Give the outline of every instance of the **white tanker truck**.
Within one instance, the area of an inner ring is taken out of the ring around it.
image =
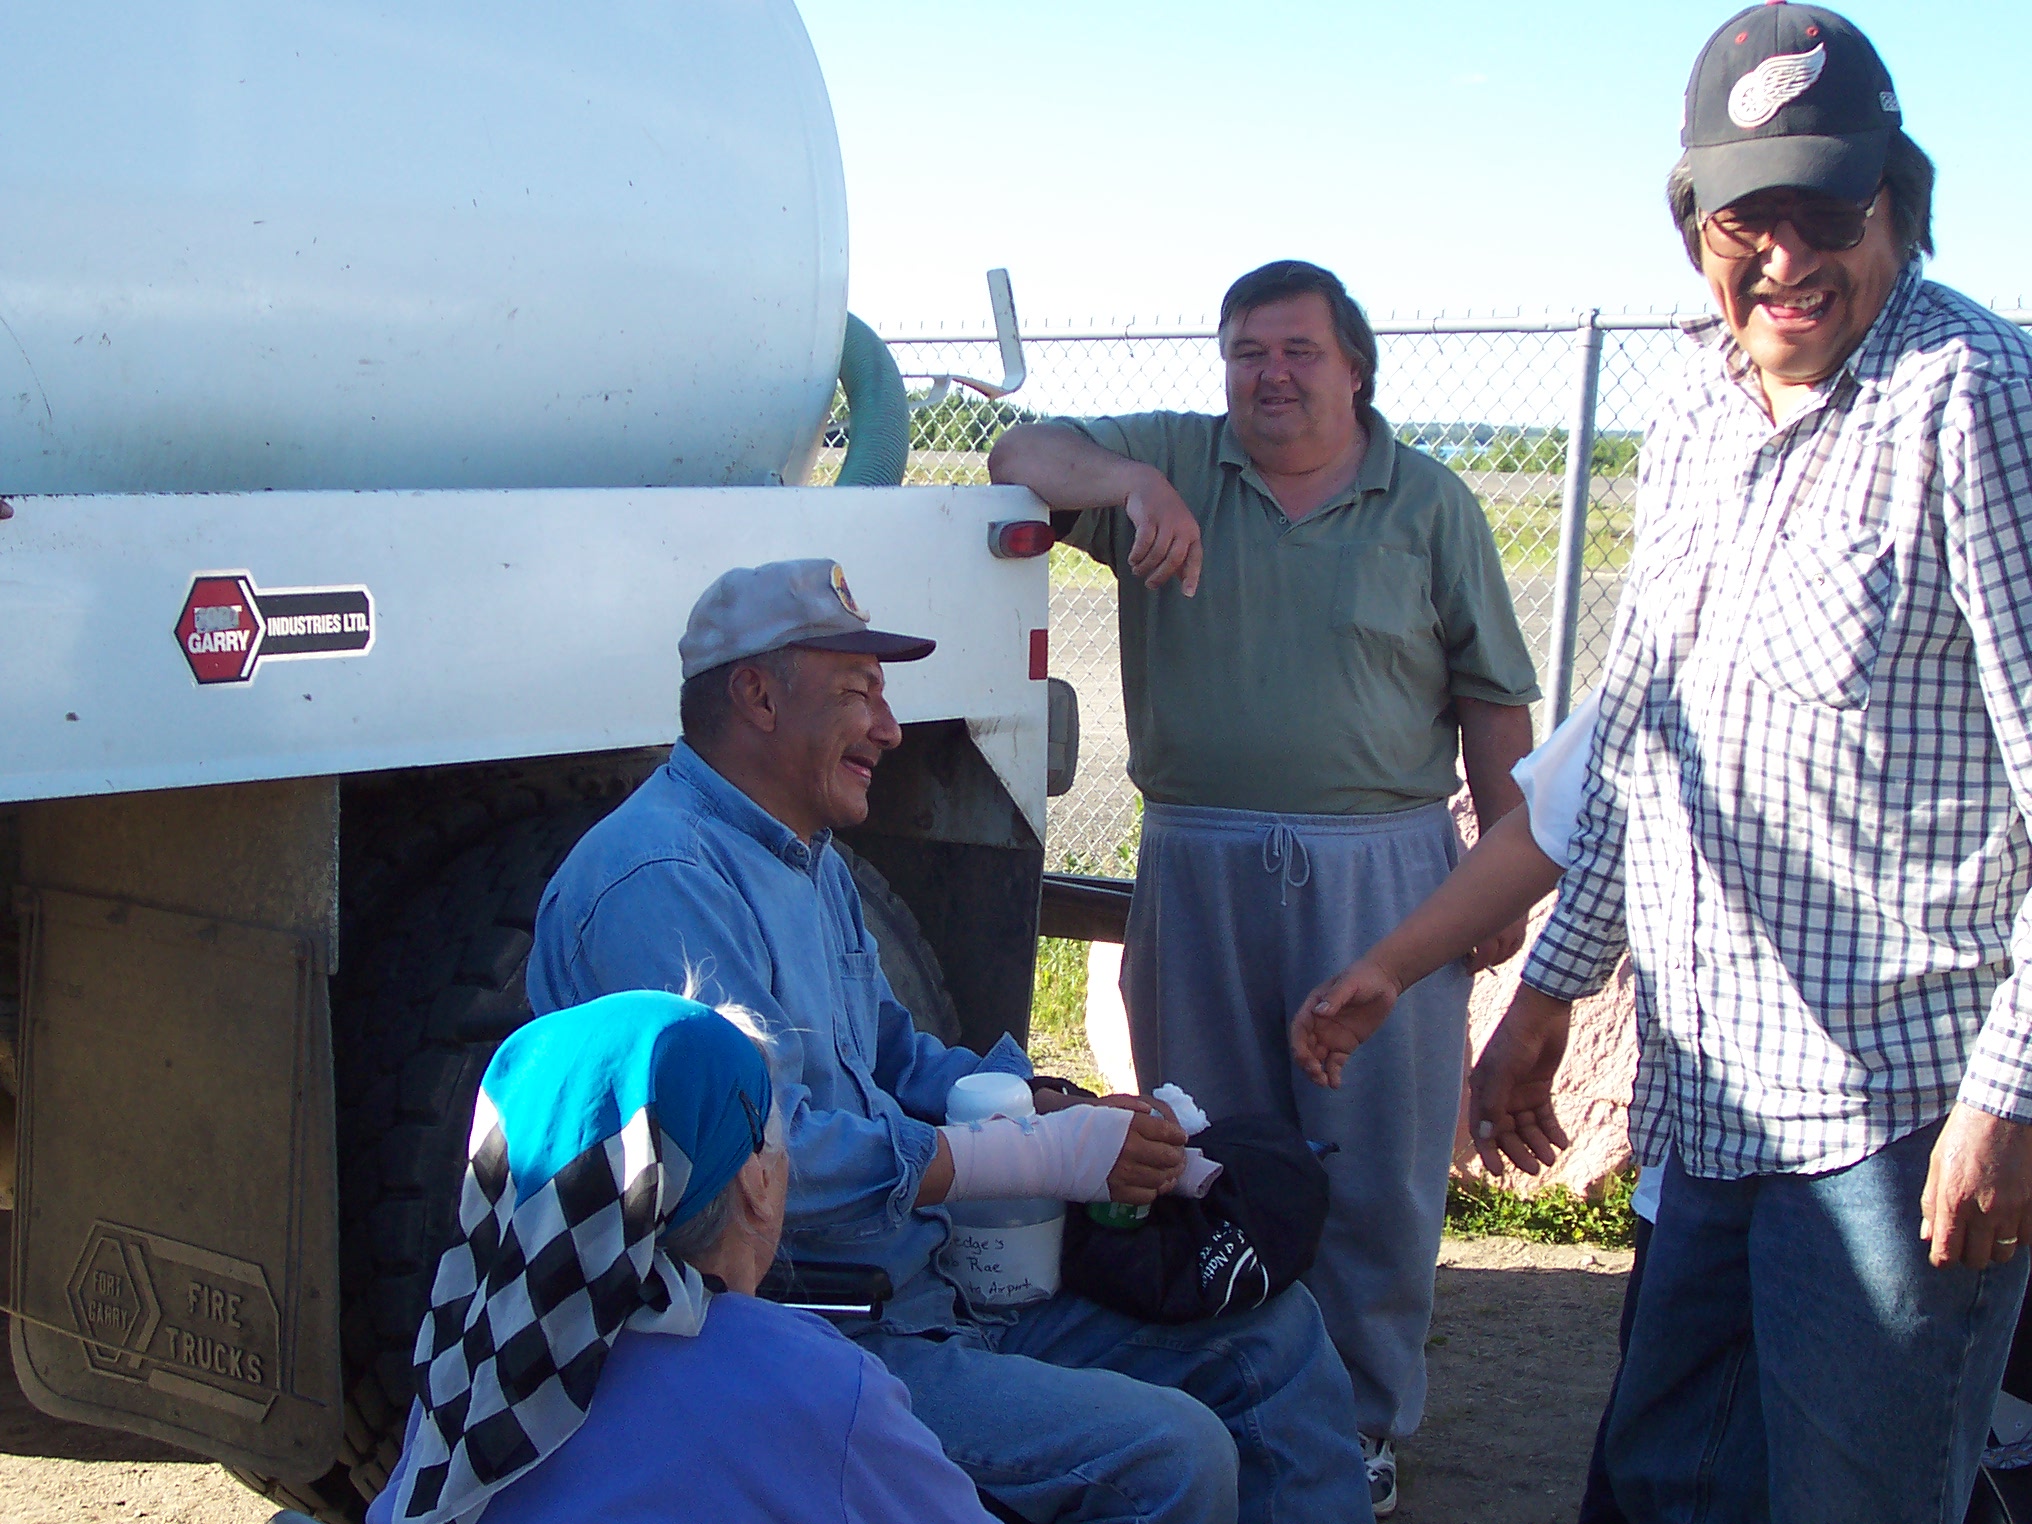
[[[853,849],[892,980],[922,1021],[971,1044],[1026,1030],[1050,754],[1071,781],[1044,669],[1047,592],[1041,505],[1015,488],[805,487],[839,376],[855,409],[844,480],[898,481],[907,434],[896,367],[846,311],[845,201],[838,143],[817,62],[790,0],[615,4],[594,10],[271,0],[153,8],[80,1],[0,13],[0,222],[0,890],[0,1156],[15,1150],[9,1304],[13,1367],[30,1401],[53,1415],[147,1434],[218,1458],[275,1497],[333,1520],[356,1518],[388,1474],[409,1396],[409,1355],[438,1251],[450,1236],[473,1091],[491,1049],[527,1015],[521,972],[540,888],[577,837],[656,764],[676,733],[677,639],[693,598],[726,567],[800,555],[837,557],[882,622],[937,637],[937,659],[896,670],[890,694],[907,739],[881,769]]]

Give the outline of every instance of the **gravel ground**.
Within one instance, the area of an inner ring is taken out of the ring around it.
[[[1630,1257],[1627,1252],[1540,1245],[1492,1238],[1445,1242],[1430,1355],[1431,1391],[1425,1426],[1399,1450],[1401,1503],[1397,1518],[1407,1524],[1532,1524],[1573,1520],[1595,1425],[1614,1368],[1616,1316]],[[11,1362],[0,1362],[0,1524],[119,1524],[144,1519],[174,1524],[264,1524],[273,1511],[214,1466],[163,1445],[118,1433],[49,1419],[30,1408],[13,1380]]]
[[[1485,1238],[1447,1240],[1442,1247],[1429,1357],[1430,1389],[1425,1424],[1399,1450],[1401,1504],[1396,1519],[1408,1524],[1570,1524],[1574,1520],[1597,1424],[1617,1362],[1616,1329],[1631,1252]]]

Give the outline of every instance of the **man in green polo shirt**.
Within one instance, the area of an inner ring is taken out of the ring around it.
[[[1140,1082],[1179,1082],[1213,1115],[1275,1109],[1341,1150],[1328,1161],[1333,1209],[1310,1285],[1352,1378],[1379,1514],[1395,1507],[1394,1440],[1417,1427],[1425,1395],[1424,1349],[1457,1115],[1470,970],[1459,965],[1418,984],[1349,1063],[1338,1091],[1295,1081],[1285,1031],[1299,1000],[1377,940],[1446,876],[1459,851],[1448,808],[1459,758],[1485,827],[1520,802],[1509,767],[1531,747],[1529,705],[1539,694],[1489,527],[1473,493],[1443,465],[1399,443],[1373,406],[1377,356],[1374,334],[1336,276],[1305,262],[1281,261],[1244,276],[1225,295],[1219,327],[1229,409],[1224,416],[1166,413],[1024,425],[1006,433],[989,459],[993,480],[1028,485],[1049,504],[1064,537],[1116,571],[1131,775],[1147,802],[1122,981]],[[1509,957],[1522,941],[1522,923],[1476,953],[1483,966]]]

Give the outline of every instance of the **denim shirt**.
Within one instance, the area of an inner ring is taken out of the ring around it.
[[[695,990],[699,999],[752,1009],[781,1046],[780,1099],[787,1122],[791,1167],[783,1252],[799,1261],[875,1263],[888,1272],[897,1291],[883,1322],[899,1333],[955,1326],[955,1292],[934,1265],[951,1226],[944,1208],[913,1208],[923,1174],[933,1160],[947,1094],[955,1080],[978,1070],[1030,1074],[1022,1049],[1005,1035],[985,1058],[918,1033],[884,977],[849,871],[823,831],[808,846],[679,741],[667,764],[579,842],[547,887],[538,912],[526,979],[530,1003],[538,1015],[629,989]]]

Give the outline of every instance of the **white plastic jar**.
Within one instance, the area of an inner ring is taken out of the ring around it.
[[[1059,1290],[1065,1204],[1048,1198],[958,1202],[948,1208],[953,1231],[941,1256],[941,1267],[975,1306],[1011,1308],[1047,1298]],[[1023,1078],[1001,1073],[981,1073],[960,1078],[948,1093],[947,1124],[962,1125],[1001,1116],[1019,1120],[1036,1115],[1031,1089]]]

